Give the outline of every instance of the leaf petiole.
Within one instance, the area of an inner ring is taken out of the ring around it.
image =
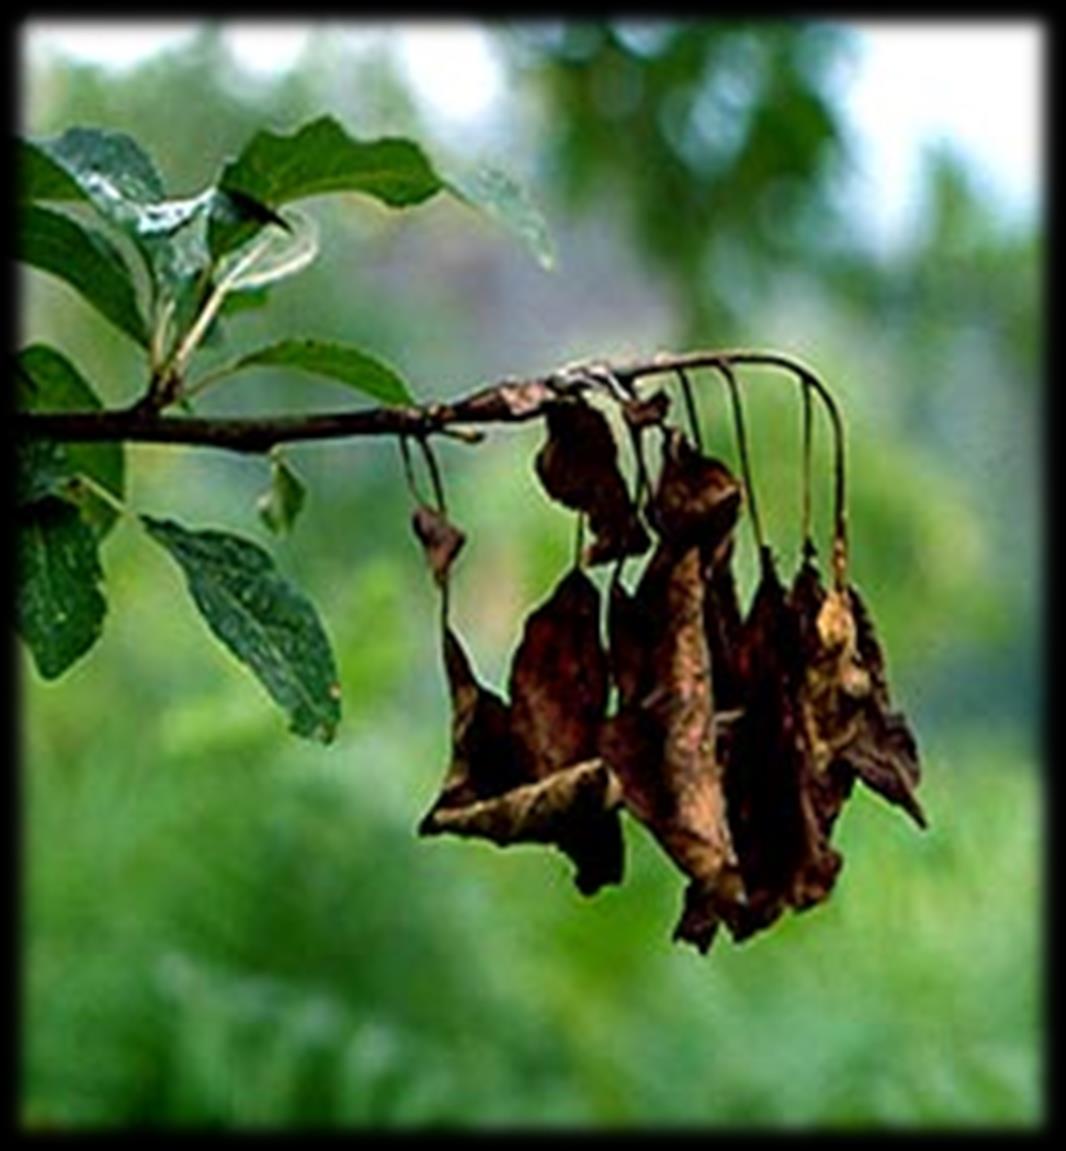
[[[126,503],[103,485],[84,472],[79,472],[69,478],[66,485],[73,496],[80,489],[86,490],[106,504],[119,515],[134,515],[133,509]]]

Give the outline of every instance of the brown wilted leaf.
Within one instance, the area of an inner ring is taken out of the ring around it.
[[[561,841],[585,842],[589,824],[614,811],[620,801],[619,784],[603,761],[596,758],[563,769],[543,779],[517,786],[500,795],[459,805],[436,808],[432,815],[432,826],[426,830],[487,839],[503,847],[520,841],[560,845]]]
[[[838,855],[824,842],[804,794],[807,751],[798,712],[796,675],[799,661],[798,636],[795,621],[769,552],[763,551],[761,579],[744,625],[745,658],[742,717],[728,731],[728,742],[722,749],[731,827],[739,858],[747,900],[724,916],[735,939],[742,940],[775,922],[789,902],[796,874],[805,867],[827,895],[841,863]]]
[[[617,445],[606,418],[598,411],[581,400],[556,401],[546,409],[548,438],[534,459],[536,472],[548,495],[570,509],[586,513],[593,538],[586,557],[586,563],[595,564],[643,553],[651,543],[627,491],[617,460]]]
[[[593,582],[576,567],[564,576],[547,601],[529,615],[513,662],[510,678],[512,729],[525,774],[531,779],[543,778],[554,771],[595,755],[596,735],[606,709],[608,690],[607,659],[600,638],[600,596]]]
[[[600,738],[600,752],[618,777],[627,809],[649,828],[680,869],[691,878],[689,905],[674,935],[707,950],[714,937],[719,903],[734,899],[737,885],[736,860],[727,822],[719,768],[715,755],[715,725],[708,652],[703,627],[703,585],[698,548],[690,547],[679,553],[663,542],[653,556],[633,598],[616,583],[612,589],[609,628],[613,671],[619,688],[619,713],[605,724]]]
[[[446,580],[450,568],[466,540],[465,534],[447,520],[443,514],[425,504],[419,504],[412,515],[412,526],[424,550],[428,565],[438,586],[442,586]]]
[[[600,636],[600,595],[588,576],[576,568],[564,576],[548,600],[529,616],[510,673],[511,728],[521,769],[527,778],[541,780],[596,755],[598,733],[606,711],[608,688],[608,667]],[[588,808],[582,818],[571,818],[558,843],[577,865],[576,884],[581,891],[589,894],[605,884],[621,882],[623,867],[623,844],[617,811],[593,810]]]
[[[873,686],[865,711],[866,721],[858,737],[848,747],[843,756],[864,783],[890,802],[901,807],[924,829],[928,821],[914,792],[921,778],[917,744],[904,716],[890,710],[890,699],[882,652],[868,611],[857,590],[850,586],[848,590],[857,630],[856,642],[859,655],[870,674]]]
[[[525,782],[519,769],[510,728],[510,710],[499,697],[478,683],[473,674],[467,656],[454,632],[446,627],[444,634],[444,660],[452,707],[452,757],[440,795],[419,826],[419,834],[431,834],[442,830],[438,817],[442,811],[461,808],[483,799],[498,796]]]
[[[716,549],[729,535],[735,525],[741,504],[741,486],[724,463],[716,459],[703,455],[690,445],[683,433],[678,428],[668,428],[666,434],[660,480],[649,511],[654,528],[677,549],[697,545],[712,557]]]
[[[635,429],[642,429],[650,426],[661,425],[669,411],[670,399],[666,392],[658,391],[644,399],[631,399],[622,402],[623,415],[628,425]]]
[[[419,826],[420,835],[445,833],[486,838],[500,845],[523,842],[554,843],[576,863],[575,884],[586,895],[622,879],[624,847],[617,812],[619,793],[604,765],[596,757],[596,735],[607,703],[607,668],[598,632],[599,600],[595,586],[578,570],[566,575],[549,600],[530,616],[511,674],[512,706],[476,682],[462,646],[450,628],[444,632],[445,664],[452,701],[452,760],[440,795]]]
[[[921,776],[916,743],[903,715],[891,710],[883,657],[868,611],[855,588],[823,590],[814,565],[805,563],[796,580],[792,596],[802,623],[805,670],[803,694],[805,725],[813,754],[816,775],[823,779],[831,764],[838,775],[855,775],[888,801],[904,808],[921,828],[926,826],[925,815],[914,793]]]

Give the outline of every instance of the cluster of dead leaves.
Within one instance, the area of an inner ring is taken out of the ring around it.
[[[591,536],[583,566],[615,563],[606,603],[606,642],[601,631],[602,593],[581,565],[568,570],[547,600],[529,615],[510,670],[506,700],[477,681],[460,640],[445,620],[442,649],[452,708],[452,758],[439,796],[420,824],[420,833],[482,837],[501,845],[525,842],[551,843],[573,860],[577,888],[587,895],[623,879],[622,808],[647,827],[687,880],[676,937],[707,951],[721,923],[740,941],[771,925],[786,908],[806,909],[828,898],[842,865],[841,855],[831,844],[832,829],[857,779],[925,825],[915,792],[920,773],[915,741],[902,714],[892,710],[882,654],[868,611],[853,586],[825,588],[812,558],[805,559],[790,588],[781,582],[768,548],[761,554],[761,578],[746,615],[740,605],[732,571],[733,539],[743,500],[741,486],[725,464],[698,452],[679,429],[667,425],[665,395],[624,407],[635,440],[653,431],[663,439],[658,480],[638,508],[619,469],[616,441],[602,412],[578,398],[553,401],[544,407],[547,437],[535,460],[536,473],[549,496],[585,517]],[[413,521],[435,579],[443,587],[464,536],[438,511],[420,505]],[[623,562],[652,550],[632,591],[621,582]]]

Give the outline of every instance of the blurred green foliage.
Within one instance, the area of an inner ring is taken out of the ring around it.
[[[345,711],[335,746],[298,745],[259,687],[205,633],[171,564],[122,521],[103,549],[110,608],[100,645],[59,684],[43,685],[22,652],[23,980],[21,1106],[26,1126],[687,1125],[879,1127],[1033,1125],[1043,1117],[1041,910],[1042,791],[1039,770],[1041,230],[1003,226],[949,152],[929,157],[922,231],[888,253],[875,250],[837,201],[849,143],[828,77],[851,49],[847,27],[799,23],[496,26],[493,39],[510,81],[498,163],[529,176],[558,237],[560,272],[543,274],[518,246],[456,204],[433,204],[403,216],[357,201],[315,203],[324,253],[304,275],[270,289],[268,305],[229,316],[217,356],[293,335],[345,339],[395,364],[427,400],[587,356],[740,342],[794,352],[823,372],[847,413],[853,571],[885,639],[896,698],[914,719],[925,758],[926,835],[864,795],[841,818],[845,870],[831,903],[741,947],[722,940],[705,960],[668,942],[681,892],[656,848],[630,826],[627,885],[585,902],[571,888],[564,861],[538,852],[414,838],[444,768],[448,719],[434,631],[436,603],[407,524],[409,501],[393,444],[304,445],[284,453],[307,485],[306,508],[281,540],[256,519],[270,461],[153,447],[130,449],[126,496],[137,510],[256,537],[318,605],[338,655]],[[120,75],[56,60],[23,68],[23,131],[42,136],[82,123],[129,131],[150,151],[174,191],[199,189],[257,128],[285,129],[327,111],[357,134],[440,132],[443,149],[461,150],[410,92],[387,34],[357,58],[328,30],[313,38],[301,63],[275,83],[242,78],[214,27],[187,46]],[[546,594],[571,553],[572,521],[537,491],[530,466],[538,434],[515,428],[476,448],[441,445],[452,511],[471,539],[455,573],[454,614],[483,677],[502,682],[524,610]],[[135,353],[62,286],[32,272],[22,279],[21,343],[48,338],[70,355],[110,405],[138,395]],[[753,372],[746,398],[761,513],[787,573],[798,554],[799,404],[779,380]],[[263,369],[203,397],[204,414],[332,409],[356,402],[343,387]],[[727,409],[717,381],[697,380],[707,442],[735,461]],[[818,424],[816,526],[824,546],[829,528],[828,435]],[[739,561],[747,588],[754,572],[751,539],[742,528]]]

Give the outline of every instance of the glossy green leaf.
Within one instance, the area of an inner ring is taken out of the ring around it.
[[[481,166],[466,172],[449,172],[447,187],[459,198],[474,207],[484,211],[513,232],[525,243],[543,268],[553,268],[555,260],[553,243],[545,220],[522,187],[506,174],[490,166]]]
[[[391,367],[353,347],[325,341],[288,339],[267,346],[248,354],[231,366],[233,371],[262,366],[298,369],[334,379],[386,403],[400,405],[414,404],[413,399],[403,379]]]
[[[280,454],[273,454],[271,461],[271,487],[257,500],[257,510],[262,521],[271,532],[278,535],[285,535],[290,531],[306,500],[306,487],[300,478]]]
[[[92,411],[102,409],[102,404],[91,386],[64,355],[48,345],[35,344],[22,349],[15,358],[16,404],[23,411]],[[124,493],[125,461],[123,444],[118,443],[69,443],[62,446],[71,474],[85,474],[120,500]],[[109,531],[118,514],[109,503],[86,490],[78,501],[85,518],[101,537]]]
[[[163,294],[175,298],[188,280],[197,275],[208,263],[206,220],[217,195],[212,188],[194,197],[167,199],[164,184],[150,157],[131,136],[119,132],[90,128],[73,128],[53,139],[21,142],[22,194],[36,200],[79,199],[88,202],[108,221],[130,236]]]
[[[55,679],[87,651],[101,634],[107,603],[97,585],[104,579],[97,552],[97,538],[76,507],[61,499],[48,496],[20,509],[17,519],[16,629],[31,651],[38,670],[45,679]]]
[[[395,208],[418,204],[440,191],[444,185],[421,148],[407,138],[387,138],[365,141],[351,136],[334,118],[326,116],[311,122],[287,135],[266,130],[258,132],[235,159],[225,166],[217,183],[221,191],[240,194],[274,209],[294,200],[326,193],[352,192],[370,195]],[[210,225],[210,247],[216,257],[252,235],[257,227],[254,220],[236,223],[216,211]]]
[[[332,740],[340,717],[340,691],[334,657],[320,619],[310,601],[278,572],[270,555],[256,543],[216,530],[189,531],[174,521],[140,517],[150,536],[167,550],[184,571],[192,598],[212,632],[241,662],[248,666],[288,717],[290,728],[295,734],[327,743]]]
[[[136,141],[124,133],[101,129],[74,127],[55,138],[23,142],[23,182],[37,199],[71,199],[79,196],[93,204],[104,216],[123,226],[137,226],[142,206],[165,200],[165,188],[153,162]],[[59,175],[59,171],[68,178],[65,182]]]
[[[114,325],[146,348],[149,338],[147,326],[140,311],[131,274],[120,252],[100,234],[69,217],[35,205],[27,205],[20,211],[17,244],[17,258],[64,280]]]

